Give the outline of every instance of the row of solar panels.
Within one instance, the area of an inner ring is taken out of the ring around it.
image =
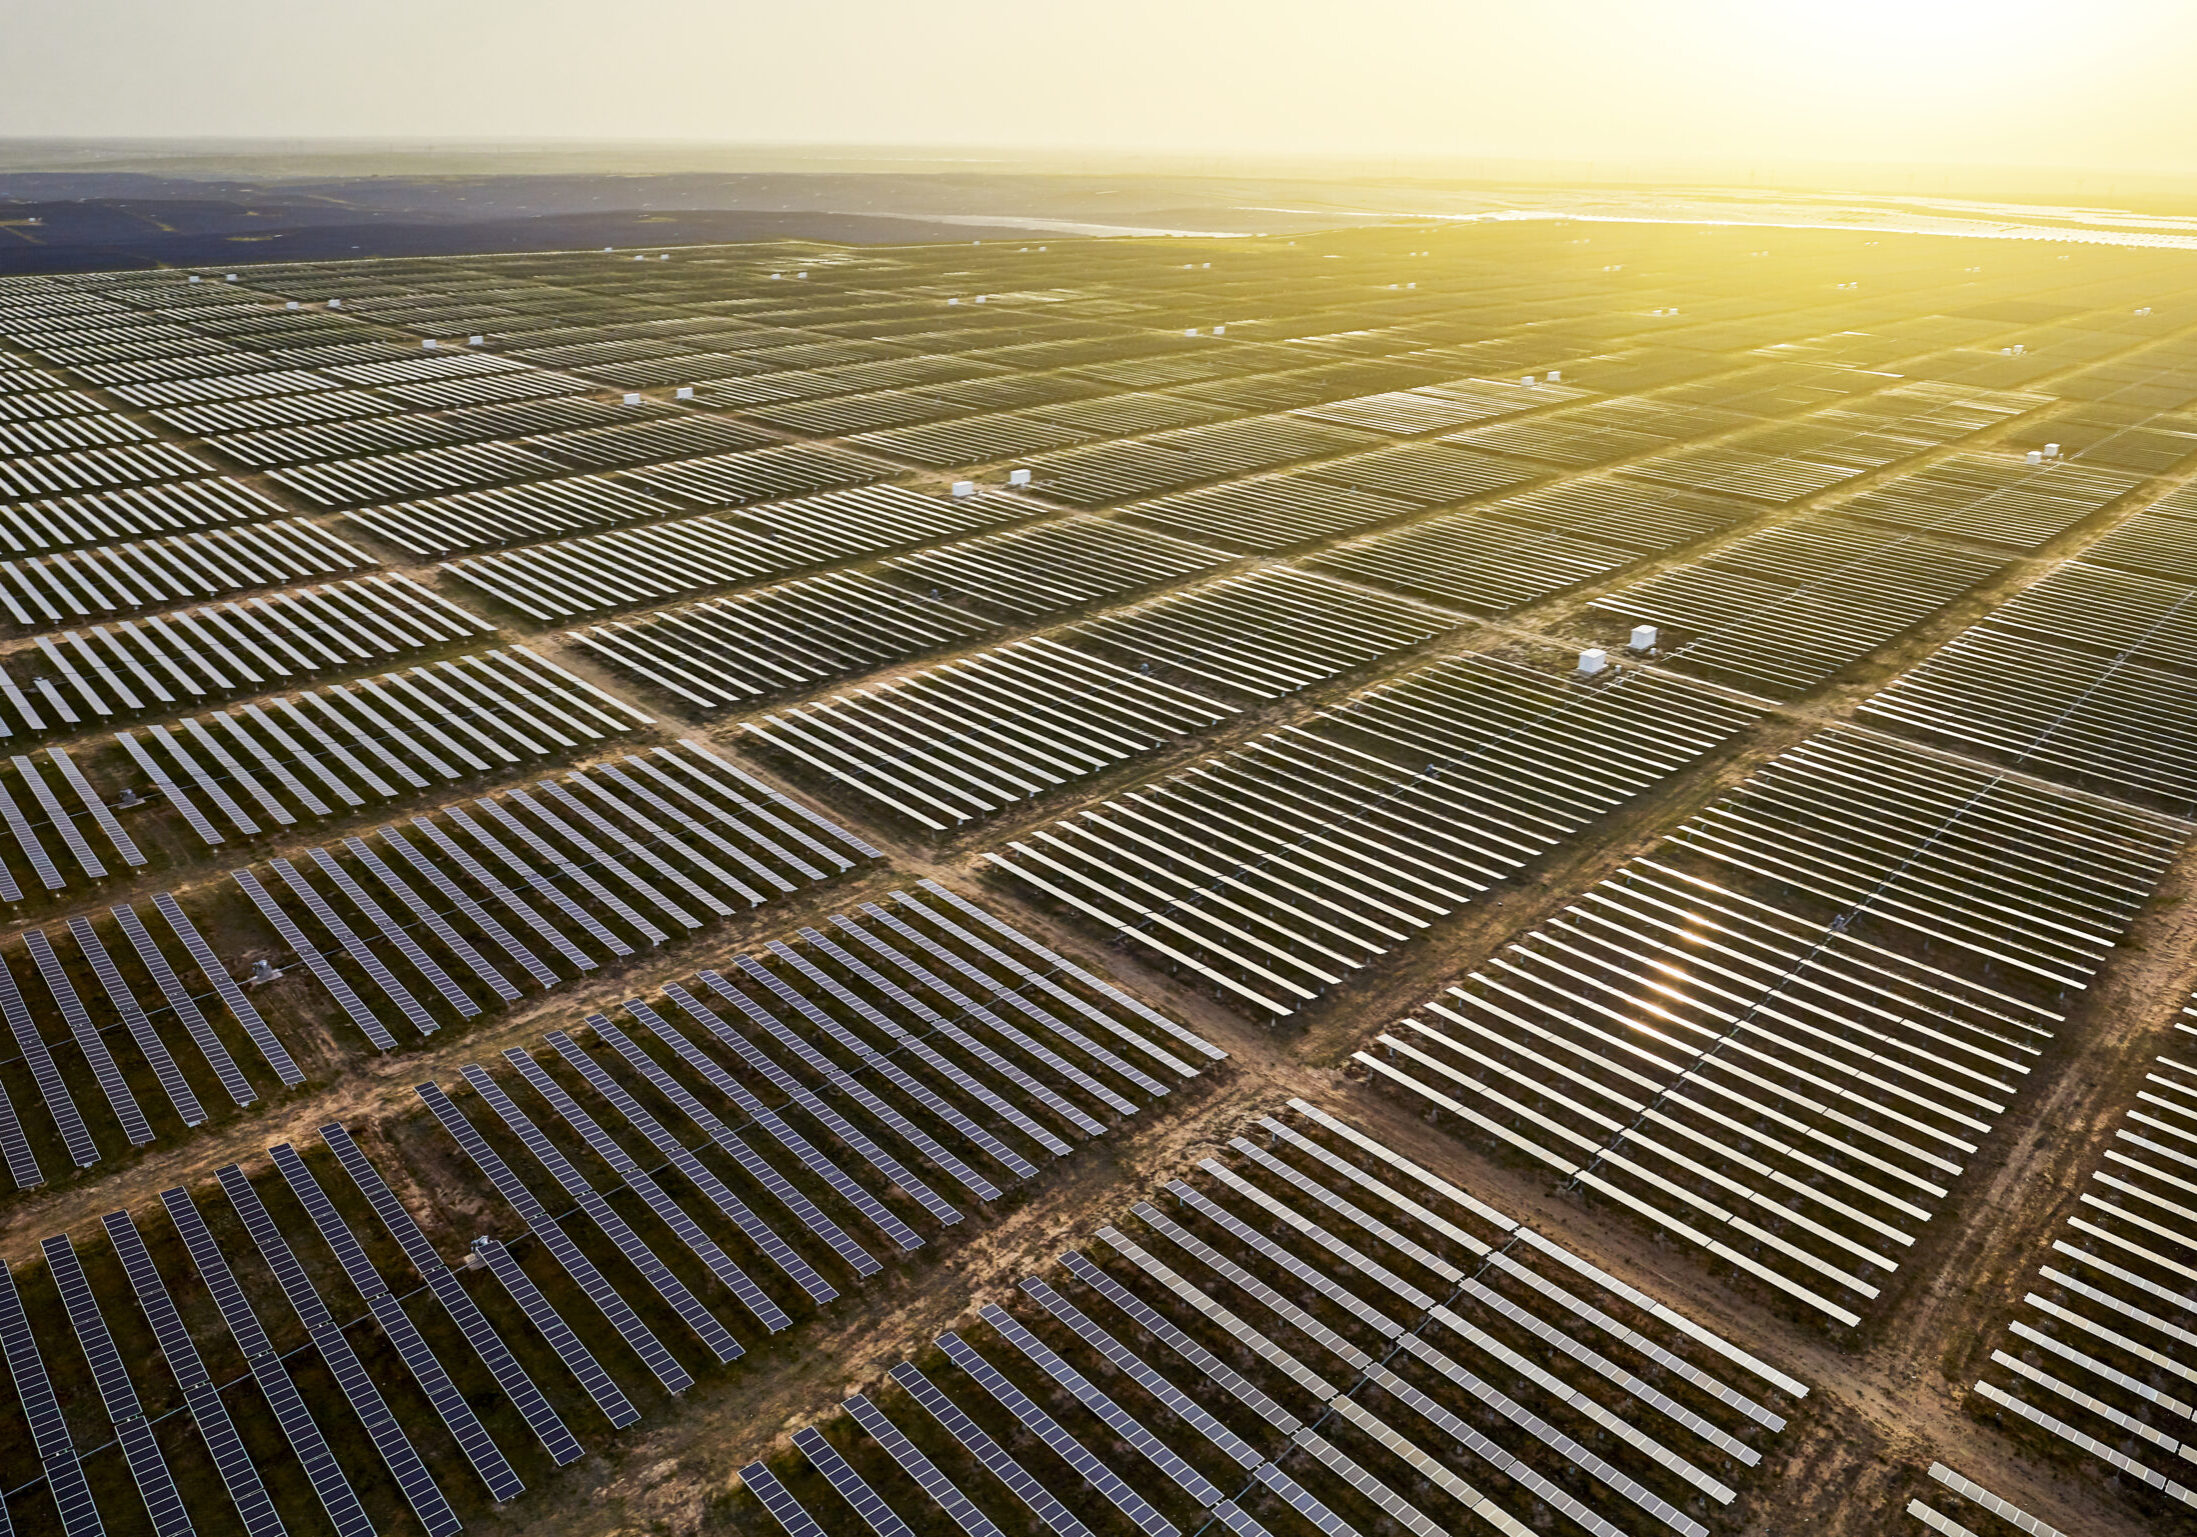
[[[2191,1457],[2190,1381],[2197,1372],[2197,1305],[2187,1295],[2187,1280],[2197,1262],[2197,1187],[2187,1149],[2197,1140],[2197,1067],[2184,1059],[2197,1030],[2197,1010],[2185,1009],[2168,1054],[2156,1057],[2067,1222],[2066,1236],[2056,1239],[1974,1391],[2002,1423],[2029,1429],[2112,1470],[2105,1477],[2133,1482],[2184,1508],[2197,1508],[2197,1490],[2184,1465]]]
[[[1856,1328],[1983,1140],[2013,1104],[2067,1011],[2188,840],[2188,824],[2041,785],[1849,728],[1834,728],[1783,755],[1356,1056],[1375,1080],[1444,1113],[1458,1135],[1629,1214],[1814,1317]]]
[[[1121,1519],[1150,1537],[1221,1527],[1240,1533],[1453,1532],[1481,1522],[1511,1535],[1576,1526],[1600,1537],[1647,1529],[1700,1537],[1807,1387],[1331,1113],[1297,1099],[1133,1211],[1135,1221],[1099,1229],[1100,1250],[1066,1252],[1050,1273],[1025,1277],[1013,1306],[990,1305],[843,1405],[843,1418],[795,1432],[790,1453],[742,1470],[748,1488],[787,1537],[958,1530],[975,1537],[1032,1526],[1073,1534]]]
[[[696,744],[596,765],[531,790],[514,790],[231,874],[241,900],[194,896],[195,917],[167,893],[153,903],[213,992],[184,986],[127,903],[111,911],[143,969],[127,977],[87,918],[68,921],[75,944],[109,1004],[95,1019],[82,1002],[92,984],[75,980],[39,930],[25,935],[44,993],[0,992],[19,1053],[0,1080],[0,1142],[18,1185],[42,1183],[42,1154],[89,1166],[120,1141],[141,1146],[166,1118],[143,1107],[151,1084],[185,1127],[205,1120],[196,1069],[179,1066],[161,1027],[182,1026],[227,1096],[246,1105],[258,1095],[206,1013],[227,1020],[285,1086],[307,1076],[281,1040],[312,1041],[308,1067],[335,1061],[337,1037],[319,1026],[332,1005],[379,1051],[398,1046],[397,1028],[420,1036],[601,968],[669,937],[841,875],[876,857],[869,846]],[[231,977],[254,955],[300,972],[297,980],[249,998]],[[45,1104],[48,1123],[25,1127],[6,1100],[30,1093]],[[112,1119],[95,1128],[83,1112],[85,1069]],[[207,927],[223,936],[224,957],[202,935]]]
[[[119,1211],[104,1219],[107,1252],[83,1252],[65,1235],[45,1242],[46,1264],[112,1434],[81,1450],[63,1401],[75,1369],[49,1359],[26,1304],[47,1306],[0,1275],[0,1350],[32,1433],[36,1476],[8,1475],[18,1508],[42,1482],[71,1535],[102,1530],[100,1499],[127,1497],[88,1463],[117,1450],[156,1530],[186,1533],[213,1516],[214,1479],[248,1532],[267,1535],[312,1524],[304,1489],[339,1532],[383,1530],[394,1494],[430,1532],[456,1532],[471,1490],[450,1485],[453,1447],[494,1503],[519,1497],[531,1452],[510,1439],[520,1424],[557,1466],[585,1454],[572,1426],[590,1403],[616,1429],[636,1424],[655,1397],[617,1381],[635,1361],[672,1394],[694,1384],[686,1339],[721,1364],[745,1353],[714,1307],[721,1291],[765,1330],[784,1330],[883,1266],[849,1229],[873,1229],[896,1249],[925,1241],[894,1207],[929,1208],[918,1220],[956,1223],[961,1215],[872,1137],[890,1139],[986,1201],[1001,1193],[956,1150],[1017,1181],[1088,1136],[1222,1053],[947,889],[929,884],[799,940],[702,978],[711,1006],[674,987],[666,1015],[631,1001],[638,1038],[591,1016],[592,1049],[553,1031],[553,1055],[506,1052],[511,1078],[465,1069],[474,1111],[430,1083],[419,1092],[470,1174],[442,1176],[435,1204],[462,1210],[486,1196],[524,1232],[476,1239],[466,1266],[450,1267],[368,1151],[339,1125],[320,1128],[326,1154],[282,1144],[270,1150],[279,1183],[219,1170],[221,1215],[181,1188],[161,1194],[170,1242]],[[202,1287],[234,1347],[197,1344],[180,1303]],[[282,1295],[295,1328],[262,1312],[260,1265]],[[1169,1075],[1163,1083],[1087,1032],[1093,1031]],[[883,1193],[840,1164],[849,1152],[871,1166]],[[348,1284],[341,1301],[320,1278],[332,1257]],[[392,1283],[376,1253],[400,1256],[411,1277]],[[178,1447],[181,1435],[202,1439],[212,1467]],[[315,1386],[326,1372],[357,1424]],[[296,1212],[318,1236],[299,1247]],[[502,1297],[466,1281],[477,1268]],[[150,1334],[154,1353],[119,1345]],[[821,1147],[794,1127],[816,1123]]]
[[[1641,672],[1593,685],[1561,680],[1516,663],[1471,655],[1427,664],[1335,708],[1033,832],[984,857],[1039,897],[1062,905],[1183,974],[1269,1014],[1287,1014],[1412,943],[1416,936],[1523,866],[1711,752],[1755,717],[1691,685]]]
[[[1861,706],[1864,717],[2020,768],[2187,813],[2197,809],[2197,704],[2190,687],[2190,642],[2197,637],[2197,581],[2143,576],[2080,560],[2061,565]]]
[[[436,650],[495,632],[493,626],[404,576],[383,574],[313,587],[291,588],[266,596],[37,637],[11,658],[26,675],[22,684],[0,669],[0,693],[15,721],[0,717],[6,735],[38,735],[96,720],[241,692],[257,692],[316,672],[350,670],[411,652]]]

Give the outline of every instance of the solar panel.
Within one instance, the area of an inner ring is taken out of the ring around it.
[[[575,966],[583,970],[595,970],[599,964],[548,922],[516,893],[493,876],[437,826],[423,817],[414,817],[413,825],[459,865],[461,872],[485,888],[503,905]],[[463,815],[462,811],[452,808],[447,815],[493,852],[498,853],[526,885],[547,884]],[[615,954],[631,954],[631,949],[604,932],[605,945]],[[569,905],[562,893],[550,888],[552,899]],[[601,927],[583,914],[583,927]],[[553,975],[544,985],[555,985]]]
[[[1104,1125],[956,1023],[935,1011],[815,929],[803,928],[799,932],[803,940],[879,991],[897,1007],[973,1055],[1033,1099],[1047,1107],[1089,1136],[1102,1135]],[[997,1112],[1020,1127],[1057,1156],[1065,1156],[1071,1145],[1011,1107]],[[849,932],[862,933],[851,921],[841,920]],[[886,1023],[883,1027],[897,1032],[897,1027]]]
[[[1155,1097],[1164,1097],[1172,1090],[1072,1026],[1034,1004],[876,904],[864,902],[859,910],[989,993],[1001,1003],[1009,1006]],[[1189,1068],[1168,1058],[1186,1076],[1195,1076]]]
[[[44,1177],[26,1137],[12,1102],[4,1090],[0,1088],[0,1156],[4,1156],[12,1181],[17,1189],[28,1189],[44,1184]]]
[[[103,879],[108,872],[40,773],[34,761],[26,756],[15,756],[10,760],[22,778],[26,787],[85,874],[95,879]]]
[[[100,795],[93,790],[76,764],[63,748],[53,747],[48,749],[48,757],[54,762],[77,795],[89,814],[105,834],[125,863],[133,867],[145,865],[146,858],[122,828]]]
[[[825,1531],[799,1502],[760,1462],[744,1466],[739,1472],[743,1483],[754,1493],[789,1537],[829,1537]]]
[[[584,1254],[440,1088],[430,1081],[415,1089],[434,1115],[527,1225],[530,1230],[671,1393],[683,1392],[694,1380]]]
[[[189,1415],[203,1440],[248,1537],[282,1537],[286,1530],[260,1478],[255,1460],[245,1448],[218,1390],[211,1383],[192,1337],[151,1259],[139,1231],[126,1211],[103,1216],[102,1223],[123,1265],[133,1291],[172,1374],[182,1389]]]
[[[148,728],[149,733],[185,771],[195,787],[208,797],[238,831],[250,835],[257,835],[261,829],[228,793],[221,782],[208,774],[198,762],[165,726],[155,724]]]
[[[114,1427],[157,1537],[180,1537],[193,1531],[184,1503],[143,1414],[142,1405],[73,1246],[65,1234],[46,1239],[40,1247],[92,1373],[106,1414]]]
[[[284,1085],[294,1087],[304,1081],[304,1075],[223,966],[170,893],[155,894],[153,904],[232,1013]],[[148,934],[141,943],[135,930],[141,928],[133,912],[122,922],[145,961],[172,1001],[183,990],[168,991],[168,982],[173,976],[162,959],[156,969],[153,958],[160,954]],[[130,910],[125,906],[117,910],[118,918]]]
[[[637,1000],[629,1000],[621,1006],[652,1031],[685,1062],[730,1099],[749,1117],[905,1249],[920,1247],[924,1241],[877,1198],[841,1170],[713,1060],[698,1050],[673,1026]]]
[[[844,915],[835,915],[832,922],[843,932],[946,1001],[953,1009],[977,1020],[1122,1115],[1135,1115],[1140,1107],[1003,1018],[963,994],[909,956]],[[932,1013],[926,1009],[923,1017],[932,1018]]]
[[[1111,1363],[1245,1468],[1255,1468],[1265,1460],[1255,1449],[1062,1296],[1042,1280],[1032,1276],[1021,1283],[1022,1289]]]
[[[33,929],[24,932],[24,944],[108,1101],[112,1111],[132,1146],[142,1146],[155,1138],[134,1095],[115,1064],[102,1035],[89,1016],[44,932]]]
[[[615,1429],[636,1423],[642,1416],[508,1252],[507,1248],[491,1238],[476,1239],[474,1250],[598,1406]]]
[[[936,881],[927,878],[919,884],[925,890],[1005,938],[1026,947],[1046,963],[1047,967],[1082,983],[1142,1019],[1169,1034],[1211,1060],[1221,1060],[1228,1054],[1148,1005],[1099,978],[1003,923],[1000,919]],[[980,953],[1003,963],[1022,976],[1047,982],[1043,973],[1033,972],[1014,959],[942,919],[903,894],[895,893],[896,899],[971,943]],[[1098,1017],[1086,1006],[1053,984],[1044,990],[1074,1003],[1089,1017]]]
[[[745,1352],[735,1339],[596,1190],[482,1068],[469,1064],[460,1070],[466,1080],[613,1243],[704,1344],[724,1362],[736,1359]]]
[[[996,1199],[1000,1189],[974,1171],[779,1020],[747,1002],[713,969],[699,973],[706,985],[731,1000],[844,1093],[855,1099],[982,1199]],[[805,1018],[857,1054],[875,1071],[979,1146],[1001,1155],[1008,1151],[958,1109],[815,1006],[755,960],[745,955],[733,957],[736,965]]]
[[[315,863],[332,882],[437,991],[460,1014],[469,1018],[478,1016],[482,1009],[460,990],[442,968],[379,905],[324,848],[316,847],[310,851]]]
[[[67,921],[70,932],[153,1071],[177,1113],[187,1126],[196,1126],[204,1120],[204,1110],[88,920],[74,916]]]
[[[767,947],[777,957],[927,1065],[973,1097],[1002,1120],[1024,1131],[1057,1155],[1069,1147],[932,1046],[865,1001],[783,942],[771,941]],[[1019,1178],[1035,1176],[1037,1167],[951,1104],[922,1086],[852,1031],[786,988],[784,995],[797,1000],[802,1012],[868,1060],[889,1065],[895,1082],[909,1078],[909,1092],[927,1104],[937,1100],[935,1111],[981,1146]],[[802,938],[833,953],[837,950],[814,931],[803,929]],[[765,972],[777,989],[787,985]]]
[[[863,1429],[881,1444],[896,1462],[969,1537],[1005,1537],[1000,1528],[988,1519],[886,1415],[864,1396],[857,1395],[846,1400],[842,1406]]]
[[[4,817],[16,842],[40,879],[42,886],[49,891],[62,889],[66,882],[49,858],[17,803],[4,787],[0,785],[0,817]],[[0,867],[0,894],[10,901],[21,900],[22,893],[4,867]]]
[[[714,1173],[564,1032],[554,1031],[546,1039],[577,1072],[698,1189],[709,1198],[773,1262],[819,1303],[839,1295],[801,1256],[743,1202]],[[600,1036],[608,1022],[593,1014],[587,1020]]]
[[[784,1068],[674,983],[665,985],[664,992],[716,1038],[736,1051],[749,1065],[847,1145],[852,1148],[942,1222],[950,1224],[961,1220],[961,1214],[890,1154],[823,1101]],[[727,988],[718,989],[760,1022],[768,1015]],[[866,1108],[880,1108],[872,1095],[863,1100]]]
[[[128,731],[116,732],[116,739],[156,787],[184,818],[193,831],[209,846],[221,844],[225,839],[183,790]]]
[[[809,1462],[881,1537],[915,1537],[914,1532],[836,1449],[812,1426],[796,1431],[791,1439]]]
[[[4,1014],[26,1063],[71,1156],[79,1168],[99,1162],[100,1153],[6,965],[0,961],[0,1014]],[[26,1143],[22,1155],[26,1161],[31,1157]],[[41,1175],[29,1183],[43,1183]],[[28,1166],[35,1172],[34,1161]]]
[[[524,1491],[524,1485],[473,1410],[459,1392],[398,1299],[391,1294],[356,1237],[298,1154],[286,1143],[269,1148],[271,1158],[420,1387],[497,1502],[505,1501]]]
[[[65,1419],[11,1273],[0,1265],[0,1349],[17,1392],[48,1487],[54,1497],[66,1537],[100,1537],[103,1528]]]
[[[547,988],[557,985],[557,976],[476,903],[468,894],[413,846],[394,826],[380,828],[380,837],[401,855],[476,927],[534,978],[538,985]],[[460,868],[470,874],[477,870],[469,858],[459,855]]]
[[[583,1448],[483,1314],[457,1276],[443,1262],[414,1219],[340,1123],[321,1126],[319,1133],[411,1264],[558,1465],[562,1466],[585,1455]]]
[[[508,1049],[503,1056],[617,1174],[625,1184],[773,1333],[792,1322],[778,1305],[730,1259],[689,1214],[676,1204],[655,1180],[523,1049]]]
[[[1089,1529],[957,1405],[909,1363],[903,1362],[890,1370],[889,1375],[950,1434],[966,1448],[1060,1537],[1094,1537]]]
[[[1148,1537],[1177,1537],[1179,1529],[1086,1448],[1086,1447],[954,1332],[949,1331],[935,1340],[942,1350],[1030,1431],[1038,1436],[1088,1483],[1124,1512]]]
[[[183,1189],[163,1190],[160,1198],[180,1236],[287,1439],[312,1484],[340,1537],[372,1537],[374,1528],[237,1281],[197,1208]]]
[[[700,928],[699,921],[634,873],[619,860],[537,802],[524,789],[508,791],[509,800],[522,806],[594,864],[608,871],[684,928]],[[657,856],[645,840],[620,831],[553,782],[544,780],[538,786],[546,795],[603,836],[613,839],[632,857],[684,891],[718,917],[731,917],[731,909]],[[660,839],[663,832],[639,817],[644,823],[643,832]]]
[[[412,913],[417,920],[505,1002],[516,1001],[522,994],[431,906],[359,837],[345,837],[343,847]],[[384,932],[396,937],[389,927],[384,923]]]
[[[608,929],[588,911],[474,821],[461,808],[450,807],[444,813],[454,823],[465,830],[483,849],[503,863],[521,882],[549,900],[609,952],[622,958],[636,953],[632,947]],[[524,840],[534,837],[516,824],[502,808],[492,801],[476,802]],[[635,924],[653,944],[661,942],[665,935],[635,918]],[[558,866],[560,874],[574,872],[545,845],[538,851]],[[606,891],[596,898],[614,909],[621,905]]]
[[[423,1036],[434,1033],[438,1027],[430,1014],[308,882],[289,860],[280,857],[270,862],[276,872],[343,949]]]
[[[1060,1257],[1066,1267],[1180,1356],[1286,1433],[1295,1434],[1302,1422],[1172,1323],[1080,1253],[1071,1250]]]
[[[1123,1441],[1176,1482],[1190,1496],[1211,1511],[1232,1504],[1222,1490],[1156,1437],[1140,1422],[1002,1308],[988,1303],[979,1316],[1112,1429]],[[1228,1518],[1230,1525],[1241,1532],[1246,1529],[1236,1518]],[[1264,1531],[1256,1522],[1250,1522],[1250,1530]]]
[[[231,876],[298,959],[304,964],[378,1050],[395,1050],[395,1039],[307,939],[249,870],[233,870]]]
[[[628,1065],[717,1145],[730,1154],[751,1177],[796,1216],[862,1276],[873,1276],[884,1267],[797,1187],[704,1106],[684,1086],[602,1014],[590,1014],[586,1021],[597,1039],[625,1058]]]
[[[216,1177],[317,1349],[424,1528],[433,1537],[449,1537],[463,1526],[358,1357],[249,1181],[235,1164],[218,1169]]]
[[[1100,1229],[1098,1236],[1185,1302],[1189,1303],[1239,1342],[1288,1375],[1290,1379],[1324,1403],[1333,1400],[1340,1390],[1254,1329],[1239,1316],[1210,1297],[1109,1225]],[[1148,1209],[1140,1202],[1137,1215],[1144,1217]]]

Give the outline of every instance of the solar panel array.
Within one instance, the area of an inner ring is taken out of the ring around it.
[[[1197,1077],[1225,1053],[950,889],[930,882],[770,945],[606,1017],[459,1073],[462,1100],[427,1082],[418,1090],[457,1158],[416,1151],[397,1165],[338,1123],[320,1127],[317,1146],[271,1147],[274,1179],[229,1164],[216,1172],[225,1218],[181,1187],[160,1197],[178,1244],[147,1240],[126,1212],[107,1217],[103,1252],[84,1256],[65,1234],[43,1246],[66,1325],[81,1345],[113,1433],[82,1456],[117,1448],[158,1530],[194,1529],[154,1426],[188,1410],[248,1531],[284,1529],[268,1491],[311,1492],[340,1531],[376,1530],[393,1495],[431,1532],[459,1529],[457,1467],[494,1503],[523,1495],[515,1430],[560,1466],[584,1455],[566,1382],[545,1379],[545,1358],[617,1429],[662,1402],[633,1378],[634,1362],[671,1394],[744,1357],[757,1337],[786,1330],[966,1216],[957,1203],[985,1203]],[[98,1531],[99,1517],[48,1373],[45,1343],[8,1277],[0,1272],[0,1345],[68,1531]],[[207,1290],[305,1480],[243,1451],[231,1413],[176,1308],[186,1286]],[[119,1296],[99,1279],[119,1269],[156,1339],[167,1376],[116,1349]],[[465,1262],[449,1259],[421,1226],[454,1205],[489,1212]],[[307,1405],[323,1371],[365,1441]],[[423,1210],[419,1164],[444,1167]],[[266,1309],[264,1276],[296,1328]],[[579,1222],[611,1246],[598,1259]],[[388,1349],[366,1348],[367,1323]]]
[[[1432,663],[1310,720],[1036,832],[985,857],[1032,888],[1156,954],[1164,963],[1273,1014],[1287,1014],[1380,958],[1525,864],[1688,764],[1749,723],[1750,713],[1682,683],[1639,674],[1601,688],[1551,679],[1527,667],[1478,656]],[[1609,772],[1608,754],[1627,753],[1622,774]]]
[[[1862,713],[1878,721],[2036,772],[2188,813],[2197,808],[2197,719],[2191,715],[2189,643],[2197,628],[2197,583],[2125,572],[2083,561],[2062,564],[1862,706]]]
[[[2065,1537],[2062,1533],[1940,1462],[1932,1464],[1927,1474],[1935,1485],[1924,1495],[1910,1499],[1904,1512],[1922,1527],[1943,1537],[2008,1537],[2017,1532],[2026,1537]]]
[[[19,920],[0,956],[0,1153],[18,1190],[169,1159],[253,1107],[336,1127],[46,1248],[0,1328],[31,1433],[0,1458],[16,1519],[184,1528],[452,1530],[624,1431],[812,1345],[821,1309],[1017,1221],[1080,1145],[1120,1125],[1183,1179],[1090,1257],[955,1330],[826,1425],[764,1455],[734,1529],[847,1530],[1700,1530],[1730,1522],[1800,1385],[1733,1341],[1687,1278],[1681,1311],[1627,1285],[1636,1240],[1731,1284],[1751,1342],[1796,1326],[1864,1340],[1947,1227],[2036,1084],[2082,1068],[2099,1003],[2156,946],[2146,908],[2189,836],[2183,673],[2197,373],[2172,252],[2000,242],[1977,271],[1965,247],[1839,231],[1501,224],[1248,239],[556,253],[0,279],[0,896]],[[2188,1373],[2180,1333],[2102,1335],[2104,1305],[2059,1284],[2021,1319],[1985,1382],[2068,1432],[1971,1394],[1973,1413],[2154,1497]],[[1373,1087],[1341,1089],[1425,1164],[1308,1106],[1255,1128],[1244,1115],[1309,1081],[1299,1038]],[[1542,1237],[1459,1192],[1535,1183],[1570,1238]],[[1448,968],[1472,975],[1400,1024],[1355,1014]],[[2149,1154],[2138,1187],[2171,1203],[2175,1163]],[[1192,1169],[1171,1150],[1212,1133],[1232,1146]]]
[[[1647,1528],[1699,1535],[1736,1493],[1721,1474],[1757,1464],[1808,1387],[1334,1115],[1295,1099],[1098,1234],[1043,1275],[1026,1275],[1011,1305],[989,1304],[844,1406],[841,1418],[796,1432],[789,1453],[742,1469],[743,1481],[787,1534],[1023,1530],[1034,1519],[1057,1532],[1084,1531],[1109,1506],[1142,1532],[1403,1530],[1430,1536],[1482,1522],[1518,1537],[1559,1517],[1599,1534]]]
[[[2193,1217],[2188,1147],[2197,1137],[2197,1070],[2187,1046],[2197,1035],[2197,1007],[2185,1009],[2169,1051],[2149,1062],[2133,1103],[2114,1127],[2103,1155],[1992,1351],[1974,1391],[2001,1420],[2028,1429],[2079,1453],[2185,1508],[2197,1508],[2197,1485],[2184,1466],[2190,1436],[2188,1339],[2197,1331],[2197,1307],[2187,1294],[2187,1279],[2197,1261],[2197,1217]]]
[[[1460,1135],[1633,1217],[1813,1316],[1855,1329],[2041,1059],[2068,1012],[2189,836],[2187,825],[2131,807],[2093,801],[1842,727],[1782,755],[1741,786],[1356,1055],[1376,1083],[1444,1112]]]

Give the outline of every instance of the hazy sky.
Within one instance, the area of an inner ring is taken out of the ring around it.
[[[1843,0],[1108,0],[1071,6],[1040,0],[690,0],[669,4],[554,0],[0,0],[0,136],[543,137],[1511,157],[1958,162],[2197,171],[2197,0]]]

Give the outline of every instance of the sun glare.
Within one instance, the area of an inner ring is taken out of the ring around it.
[[[2066,8],[2041,0],[1839,0],[1817,4],[1751,4],[1733,8],[1736,25],[1770,56],[1760,61],[1789,78],[1860,95],[1921,91],[1963,95],[2013,85],[2053,69],[2069,40],[2060,34]]]

